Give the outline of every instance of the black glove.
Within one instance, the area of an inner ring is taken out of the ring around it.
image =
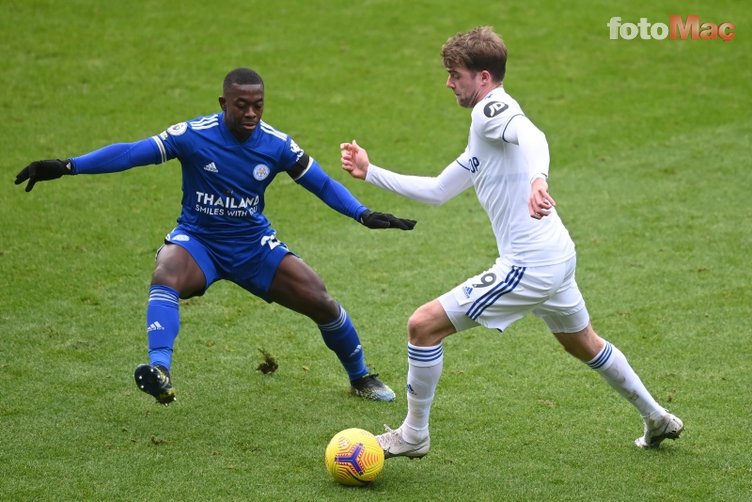
[[[367,210],[360,216],[360,222],[365,226],[372,229],[397,228],[403,230],[412,230],[416,224],[416,220],[398,218],[391,214],[378,212],[374,212]]]
[[[56,179],[64,175],[72,174],[70,161],[57,160],[45,160],[35,161],[31,163],[17,174],[15,181],[16,185],[20,184],[29,179],[29,181],[25,189],[26,192],[30,192],[33,188],[36,182],[40,181]]]

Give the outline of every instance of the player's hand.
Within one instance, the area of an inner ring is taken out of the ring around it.
[[[531,193],[528,204],[529,213],[532,218],[540,220],[551,213],[551,211],[556,204],[555,200],[549,195],[547,181],[543,178],[537,178],[532,182],[531,189]]]
[[[360,147],[354,139],[351,143],[344,143],[340,144],[341,158],[342,168],[356,178],[365,179],[368,169],[370,163],[367,152],[364,148]]]
[[[417,222],[414,220],[399,218],[391,214],[378,212],[374,212],[367,210],[360,216],[360,222],[365,226],[372,229],[376,229],[395,228],[403,230],[412,230]]]
[[[25,192],[30,192],[33,188],[36,182],[40,181],[56,179],[64,175],[71,174],[71,165],[70,161],[56,160],[42,160],[32,162],[18,173],[15,180],[16,185],[20,184],[28,180],[28,184],[25,188]]]

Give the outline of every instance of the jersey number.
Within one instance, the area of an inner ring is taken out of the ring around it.
[[[263,237],[262,236],[261,243],[262,246],[267,245],[272,249],[273,249],[282,243],[276,238],[276,235],[268,235]]]

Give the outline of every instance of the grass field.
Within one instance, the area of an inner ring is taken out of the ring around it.
[[[752,48],[749,39],[752,11],[740,0],[596,2],[366,1],[84,1],[0,0],[1,169],[0,237],[0,500],[752,500],[752,367],[751,318],[752,174]],[[488,222],[470,191],[440,209],[419,205],[350,179],[339,168],[339,142],[355,138],[368,147],[373,162],[404,172],[433,175],[454,159],[466,145],[469,117],[446,88],[438,53],[448,36],[481,24],[491,24],[504,36],[510,51],[506,88],[548,137],[552,160],[550,188],[578,248],[578,278],[598,332],[621,348],[656,397],[686,421],[685,435],[657,451],[639,451],[631,443],[643,431],[639,416],[594,373],[564,354],[539,320],[526,318],[502,334],[478,328],[446,340],[444,369],[432,415],[432,451],[423,461],[389,460],[377,483],[365,489],[337,486],[324,471],[323,450],[333,433],[351,426],[379,432],[384,423],[397,427],[405,414],[405,322],[413,309],[488,266],[497,255]],[[359,328],[368,363],[399,393],[394,404],[364,402],[349,395],[346,377],[309,320],[254,298],[229,283],[218,283],[204,296],[183,303],[173,374],[179,400],[169,407],[158,406],[132,384],[133,367],[146,360],[144,313],[154,253],[179,213],[180,171],[177,162],[110,175],[74,177],[38,184],[29,195],[11,181],[30,160],[78,155],[110,143],[137,140],[160,132],[173,123],[216,111],[222,77],[237,65],[254,67],[266,80],[266,121],[289,134],[369,206],[420,220],[414,232],[372,232],[335,213],[290,181],[279,177],[267,193],[267,214],[283,240],[318,271]],[[737,37],[731,41],[609,40],[607,20],[667,22],[670,14],[699,14],[703,22],[735,22]],[[279,360],[277,373],[262,375],[260,348]]]

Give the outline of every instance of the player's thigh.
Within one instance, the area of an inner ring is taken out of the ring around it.
[[[152,283],[169,285],[178,291],[183,299],[198,295],[202,295],[209,286],[219,278],[218,266],[213,253],[202,241],[198,239],[182,226],[178,224],[165,238],[165,244],[157,252],[155,269],[152,279]]]
[[[158,284],[168,286],[179,292],[181,298],[186,298],[203,293],[207,286],[207,278],[197,261],[187,249],[177,244],[167,243],[161,247],[156,256],[155,269],[152,276],[152,284]]]
[[[569,333],[573,334],[582,332],[588,328],[590,321],[589,314],[583,297],[575,279],[576,260],[573,258],[570,262],[562,264],[564,275],[558,286],[548,299],[547,299],[533,310],[534,314],[543,319],[552,333]]]

